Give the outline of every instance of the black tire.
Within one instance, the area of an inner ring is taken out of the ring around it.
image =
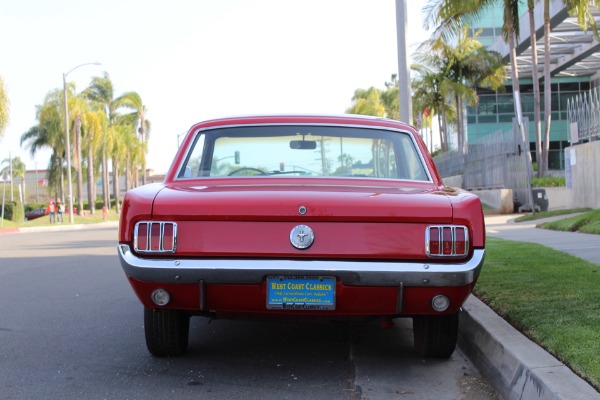
[[[144,308],[144,324],[146,343],[149,352],[153,355],[158,357],[179,356],[185,353],[188,344],[189,328],[189,315],[185,312],[180,310],[164,309],[154,309]]]
[[[413,317],[413,330],[415,350],[423,357],[436,358],[449,358],[455,350],[458,335],[459,313],[447,315],[422,315]]]

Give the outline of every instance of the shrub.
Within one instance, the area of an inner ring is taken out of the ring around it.
[[[531,182],[532,186],[535,187],[565,187],[566,185],[566,179],[563,177],[542,177],[540,178],[533,178]]]

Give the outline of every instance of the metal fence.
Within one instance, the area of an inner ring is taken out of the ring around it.
[[[467,190],[475,190],[498,189],[504,188],[513,190],[516,205],[528,204],[530,194],[528,168],[530,168],[529,174],[532,174],[531,165],[528,154],[529,144],[525,144],[517,124],[513,123],[513,129],[505,131],[497,131],[474,143],[469,143],[467,155],[457,152],[443,153],[435,157],[434,161],[442,177],[447,177],[457,175],[463,175],[463,188]],[[529,125],[525,119],[524,124],[526,130]],[[525,137],[529,137],[527,131]]]
[[[581,93],[567,101],[567,115],[569,126],[569,140],[572,145],[589,142],[595,140],[600,140],[600,88],[596,87],[586,92]]]

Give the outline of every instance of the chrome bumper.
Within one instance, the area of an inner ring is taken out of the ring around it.
[[[463,286],[471,284],[477,279],[483,264],[485,250],[475,250],[472,258],[464,263],[450,264],[402,262],[351,261],[258,259],[147,259],[138,257],[132,253],[128,245],[118,245],[120,261],[126,275],[141,281],[168,283],[197,283],[202,281],[206,284],[260,284],[268,275],[334,275],[343,283],[347,285],[376,286]]]

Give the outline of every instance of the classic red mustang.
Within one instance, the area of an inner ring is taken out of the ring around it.
[[[163,183],[143,186],[126,193],[120,222],[118,254],[129,281],[144,307],[144,324],[147,348],[155,356],[174,356],[186,352],[190,317],[331,320],[354,320],[380,318],[385,327],[396,317],[412,317],[415,347],[422,356],[449,357],[456,346],[459,311],[475,284],[484,260],[485,229],[481,203],[475,195],[445,187],[422,140],[412,126],[391,120],[353,116],[258,116],[220,119],[198,123],[190,129]]]

